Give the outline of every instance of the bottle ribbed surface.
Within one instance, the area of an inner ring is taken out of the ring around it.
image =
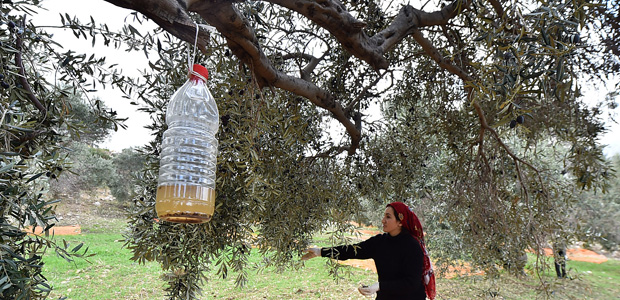
[[[162,139],[156,208],[158,215],[161,219],[173,222],[190,223],[199,223],[209,221],[213,214],[215,198],[215,176],[218,146],[218,142],[215,135],[219,126],[219,115],[215,101],[202,80],[192,76],[173,96],[168,106],[166,121],[168,128],[164,133]]]

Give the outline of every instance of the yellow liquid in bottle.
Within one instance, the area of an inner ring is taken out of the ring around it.
[[[166,221],[180,223],[202,223],[210,221],[213,215],[215,200],[215,190],[210,188],[202,187],[193,185],[177,184],[172,185],[159,186],[157,190],[156,201],[156,209],[159,219]]]

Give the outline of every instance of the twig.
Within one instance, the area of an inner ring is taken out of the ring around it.
[[[351,103],[349,103],[345,109],[345,114],[349,114],[354,107],[355,106],[360,103],[362,99],[370,89],[370,88],[375,87],[378,83],[385,75],[389,71],[385,71],[381,73],[380,73],[374,81],[365,87],[363,89]]]
[[[16,33],[16,47],[15,60],[16,64],[19,69],[19,81],[26,92],[26,95],[31,102],[35,105],[44,116],[47,112],[46,108],[44,107],[34,94],[31,87],[26,78],[22,57],[21,55],[22,51],[22,40],[20,35]],[[26,17],[24,16],[22,20],[22,28],[26,27],[25,26],[25,21]]]
[[[313,161],[318,158],[331,158],[336,156],[346,151],[350,151],[350,147],[346,146],[339,146],[337,147],[332,147],[329,149],[325,151],[309,157],[307,158],[311,161]]]

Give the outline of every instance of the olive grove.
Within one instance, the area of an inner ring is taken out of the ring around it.
[[[26,225],[53,226],[53,211],[41,200],[39,184],[46,175],[62,171],[61,138],[56,128],[67,128],[67,87],[87,91],[107,86],[117,88],[151,117],[155,140],[141,149],[146,161],[130,211],[126,243],[137,261],[157,260],[166,272],[168,297],[175,299],[198,298],[208,269],[217,268],[222,276],[235,272],[239,285],[246,281],[248,251],[260,251],[265,259],[260,266],[297,267],[299,253],[311,243],[314,232],[331,231],[334,242],[344,242],[344,233],[353,231],[350,221],[373,222],[366,212],[381,209],[390,201],[405,201],[418,211],[428,231],[430,255],[440,263],[463,258],[488,271],[498,265],[515,264],[526,249],[541,253],[541,247],[560,231],[567,239],[578,233],[562,227],[565,214],[576,202],[575,190],[604,190],[612,173],[596,140],[605,131],[601,116],[616,98],[601,99],[594,107],[584,103],[582,81],[602,82],[618,68],[618,10],[607,0],[509,1],[432,1],[416,3],[397,1],[353,0],[339,1],[105,0],[109,3],[135,11],[130,18],[134,25],[150,19],[160,26],[151,32],[141,32],[129,23],[118,33],[92,19],[86,23],[67,14],[60,15],[62,26],[73,31],[77,39],[86,39],[100,45],[144,52],[149,61],[140,78],[125,77],[119,66],[107,66],[105,59],[58,49],[52,36],[28,22],[39,0],[2,4],[2,64],[6,71],[2,93],[2,180],[3,238],[15,262],[38,260],[41,249],[52,242],[43,237],[28,237],[16,233]],[[164,117],[168,98],[187,79],[187,54],[195,45],[200,51],[195,60],[210,69],[209,87],[218,104],[220,120],[216,210],[212,222],[200,225],[173,224],[156,220],[154,203],[161,135],[166,127]],[[13,278],[35,278],[40,285],[0,287],[5,291],[44,297],[47,289],[44,278],[23,276],[26,269],[3,263],[16,274],[0,278],[0,282],[12,282]],[[94,99],[92,107],[101,120],[122,126],[115,112],[102,110]],[[56,72],[65,85],[61,88],[44,74]],[[40,268],[30,266],[27,272],[40,273]]]

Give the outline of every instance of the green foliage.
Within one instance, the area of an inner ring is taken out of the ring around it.
[[[56,196],[65,195],[76,195],[83,191],[90,191],[102,187],[106,187],[117,181],[118,177],[115,166],[107,150],[92,147],[80,142],[74,142],[64,147],[62,152],[70,158],[65,159],[68,165],[65,171],[55,180],[50,182],[51,190]]]
[[[127,202],[133,198],[136,182],[137,174],[143,169],[144,159],[136,149],[132,148],[122,149],[122,153],[114,154],[112,160],[115,170],[110,181],[107,185],[110,189],[112,195],[120,202]]]
[[[100,114],[93,110],[92,106],[87,104],[83,93],[77,93],[69,96],[66,103],[65,103],[68,114],[64,117],[69,119],[68,124],[72,124],[67,129],[71,140],[78,141],[91,145],[91,146],[104,140],[110,133],[114,126],[113,122],[111,122],[100,116]],[[94,101],[99,110],[106,111],[106,106],[98,99]],[[117,113],[111,110],[107,112],[113,115]]]
[[[0,211],[2,215],[0,219],[0,258],[0,266],[1,276],[0,295],[6,299],[33,299],[46,296],[50,289],[42,273],[41,255],[47,247],[47,242],[44,238],[28,236],[23,230],[27,226],[35,226],[48,227],[48,221],[52,216],[49,210],[55,201],[45,201],[42,197],[43,188],[34,181],[48,172],[45,167],[28,166],[28,162],[20,158],[17,154],[13,155],[2,154],[0,170]],[[53,159],[47,157],[48,162]]]
[[[135,260],[143,262],[153,260],[159,261],[167,275],[168,286],[166,290],[170,298],[198,297],[207,271],[213,266],[218,275],[226,277],[229,272],[237,273],[236,284],[246,283],[249,249],[256,245],[264,256],[264,266],[284,267],[297,264],[293,258],[308,245],[312,234],[337,219],[341,224],[353,217],[358,205],[338,165],[322,159],[311,160],[303,156],[316,138],[317,130],[310,125],[318,120],[318,116],[309,105],[292,96],[282,92],[266,93],[253,86],[250,77],[234,70],[235,61],[229,59],[205,62],[211,71],[208,85],[218,104],[222,124],[218,133],[219,147],[217,178],[217,206],[213,220],[206,224],[187,225],[156,221],[154,202],[160,140],[165,127],[163,117],[166,102],[171,93],[183,83],[186,72],[184,63],[171,68],[145,74],[142,100],[148,105],[143,109],[158,117],[151,127],[158,138],[142,150],[146,155],[148,167],[140,177],[142,189],[135,198],[130,213],[131,232],[126,235],[127,247],[133,251]],[[166,42],[159,59],[154,65],[164,65],[186,51],[184,45]],[[226,51],[215,48],[218,53]],[[226,57],[215,54],[211,57]]]
[[[2,166],[1,196],[3,257],[12,257],[2,265],[8,276],[0,278],[6,297],[43,298],[49,291],[41,274],[40,252],[52,247],[70,259],[68,248],[54,245],[46,237],[30,237],[19,233],[26,225],[52,226],[53,210],[42,195],[46,178],[59,179],[70,171],[97,175],[77,177],[87,187],[110,185],[120,196],[132,195],[126,244],[136,262],[157,261],[165,272],[166,291],[170,299],[197,299],[210,270],[223,277],[237,273],[236,284],[246,284],[250,249],[257,246],[267,267],[296,267],[298,253],[308,246],[314,233],[330,228],[333,242],[342,241],[351,221],[371,221],[374,213],[363,213],[363,208],[382,210],[386,203],[398,200],[411,204],[430,230],[428,245],[441,258],[466,258],[491,271],[497,264],[514,263],[526,248],[538,249],[554,232],[576,235],[577,229],[563,230],[564,215],[575,203],[572,190],[602,190],[611,173],[596,141],[602,131],[601,108],[584,106],[576,79],[582,74],[600,76],[598,70],[580,60],[595,62],[597,57],[573,37],[593,19],[596,9],[585,1],[551,1],[530,10],[532,3],[507,3],[504,12],[491,19],[492,3],[474,1],[446,24],[425,31],[423,38],[433,42],[433,49],[408,41],[396,46],[386,55],[390,68],[380,72],[350,55],[329,32],[283,8],[258,2],[235,3],[259,38],[266,59],[273,60],[275,69],[297,75],[309,59],[298,51],[325,51],[305,79],[321,87],[321,103],[312,103],[288,92],[270,89],[266,78],[256,79],[255,66],[241,65],[228,48],[242,47],[214,34],[205,53],[196,60],[212,70],[208,85],[217,101],[221,117],[217,174],[217,208],[212,222],[200,225],[184,225],[157,221],[154,206],[161,136],[166,127],[164,120],[167,100],[186,79],[188,46],[159,29],[143,34],[128,23],[121,33],[114,33],[91,19],[88,24],[62,13],[61,24],[77,37],[147,53],[150,67],[139,80],[123,76],[118,68],[106,66],[105,59],[58,49],[52,37],[26,20],[39,1],[1,3],[3,24],[0,28],[2,71]],[[65,141],[59,132],[67,131],[80,138],[95,119],[118,128],[120,120],[97,100],[90,101],[92,114],[75,101],[76,89],[86,92],[98,86],[115,85],[152,117],[153,142],[140,150],[146,166],[136,176],[138,183],[134,196],[118,180],[130,176],[127,169],[118,177],[108,152],[75,144],[64,152]],[[357,152],[346,157],[337,154],[347,150],[344,133],[331,127],[332,116],[325,114],[324,107],[337,103],[365,134]],[[391,19],[379,1],[344,2],[368,24],[367,33],[380,31]],[[378,105],[384,113],[378,121],[367,118]],[[62,86],[48,82],[45,75],[53,73]],[[468,76],[449,71],[449,66],[462,68]],[[144,17],[134,13],[134,20],[141,23]]]
[[[578,200],[570,214],[575,217],[572,221],[581,224],[581,231],[589,234],[588,239],[599,243],[608,250],[612,251],[617,249],[620,244],[620,177],[614,172],[614,178],[610,180],[609,185],[605,193],[588,191],[578,195]],[[620,170],[620,156],[616,154],[611,160],[614,169],[609,172]]]
[[[620,9],[614,0],[600,0],[592,2],[597,5],[593,7],[597,10],[595,16],[598,22],[593,23],[590,27],[599,34],[601,42],[600,46],[587,47],[590,52],[594,55],[600,56],[602,59],[590,60],[584,60],[583,63],[587,65],[591,65],[591,68],[598,70],[601,77],[605,78],[610,74],[616,74],[620,69],[620,62],[618,62],[617,57],[620,56],[620,32]]]
[[[42,255],[52,250],[69,262],[76,258],[88,255],[83,245],[60,244],[45,235],[40,236],[28,235],[24,231],[32,225],[48,230],[55,225],[54,208],[60,199],[47,197],[48,180],[56,179],[67,170],[69,161],[63,147],[65,140],[63,134],[66,129],[78,134],[82,129],[77,117],[71,114],[71,101],[76,89],[85,89],[96,81],[87,84],[82,75],[93,74],[93,70],[103,65],[103,60],[78,55],[70,51],[60,54],[51,35],[36,27],[30,22],[34,7],[38,7],[39,1],[3,1],[0,5],[0,126],[0,272],[0,299],[45,299],[51,290],[43,273]],[[116,124],[120,121],[107,112],[98,110],[96,103],[91,107],[91,116]],[[54,84],[48,81],[53,71]],[[80,82],[84,85],[75,85]]]

